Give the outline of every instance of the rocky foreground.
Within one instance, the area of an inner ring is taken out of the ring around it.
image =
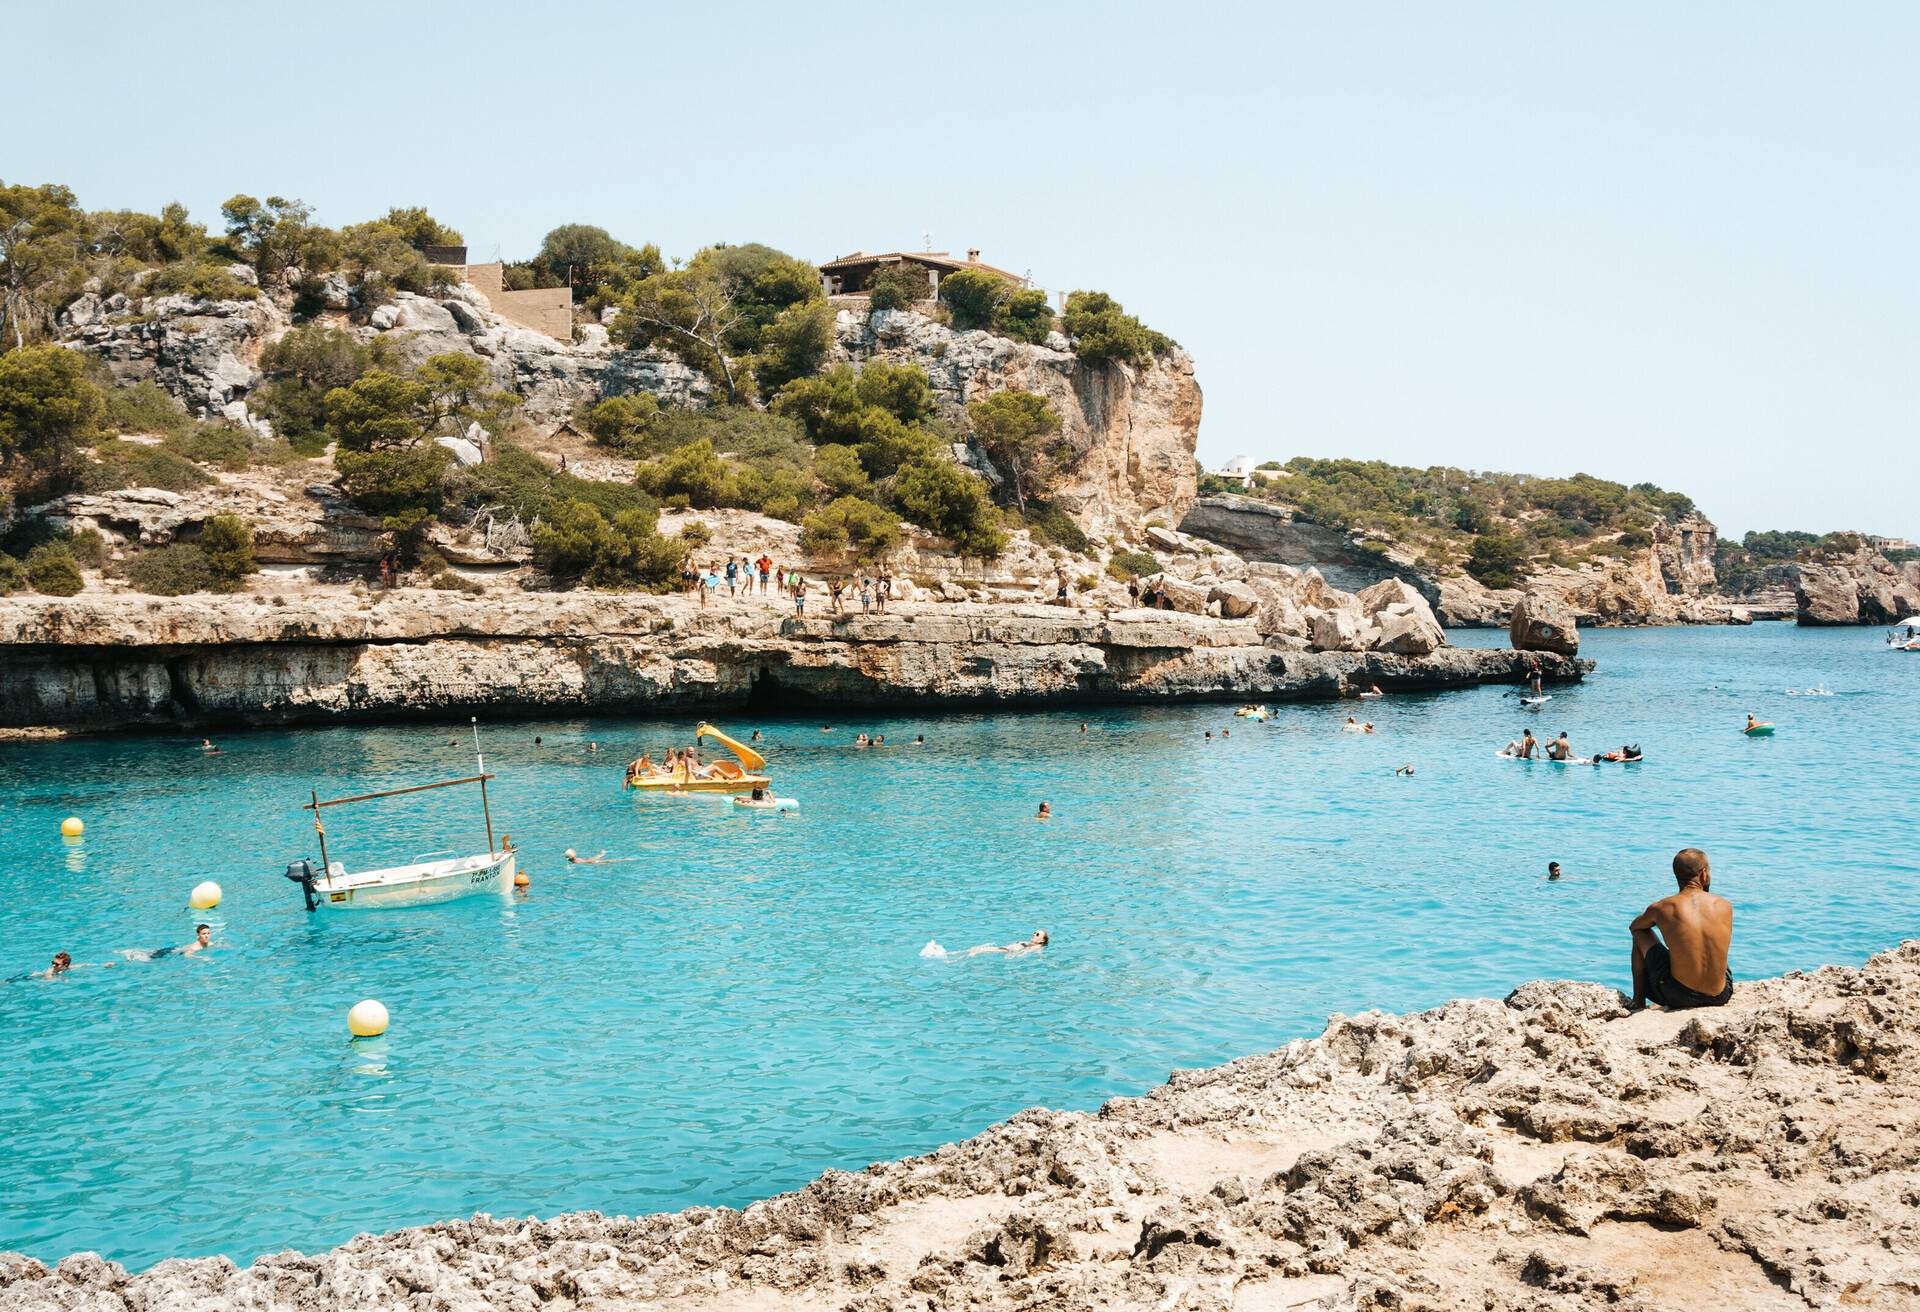
[[[1013,1308],[1178,1310],[1399,1309],[1439,1312],[1648,1312],[1920,1307],[1920,942],[1909,942],[1859,967],[1738,984],[1732,1005],[1712,1012],[1627,1014],[1613,989],[1555,980],[1525,984],[1504,1001],[1462,1000],[1416,1016],[1334,1016],[1322,1036],[1211,1070],[1176,1073],[1166,1086],[1088,1114],[1032,1110],[932,1155],[826,1175],[800,1191],[748,1206],[625,1219],[580,1212],[542,1221],[478,1217],[358,1239],[322,1255],[277,1254],[241,1271],[224,1259],[170,1260],[137,1277],[86,1253],[48,1267],[18,1255],[0,1255],[0,1309],[581,1309],[659,1308],[687,1312]]]
[[[1518,680],[1523,663],[1537,660],[1549,680],[1578,679],[1593,666],[1568,654],[1427,647],[1439,634],[1409,606],[1386,605],[1392,582],[1383,586],[1376,613],[1324,611],[1318,625],[1350,643],[1360,631],[1417,639],[1414,655],[1379,649],[1311,651],[1299,640],[1278,644],[1258,616],[1231,619],[1172,611],[961,603],[907,603],[875,615],[797,615],[778,598],[716,600],[704,608],[688,597],[577,593],[474,597],[428,590],[237,597],[13,599],[0,607],[0,727],[127,728],[446,716],[474,713],[650,713],[668,709],[749,707],[766,714],[828,706],[1037,705],[1147,700],[1302,699],[1338,697],[1370,686],[1401,692]]]

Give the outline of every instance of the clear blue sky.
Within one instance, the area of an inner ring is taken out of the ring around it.
[[[1920,535],[1916,241],[1920,234],[1920,6],[1903,3],[1527,3],[768,5],[37,5],[13,14],[11,84],[0,112],[0,177],[68,183],[87,207],[153,207],[178,198],[207,220],[234,191],[302,197],[334,224],[417,203],[464,231],[479,255],[524,256],[551,225],[584,220],[682,256],[711,240],[761,240],[819,261],[857,248],[970,247],[1049,288],[1102,287],[1194,351],[1207,397],[1201,456],[1320,454],[1655,482],[1690,492],[1726,531],[1786,526]]]

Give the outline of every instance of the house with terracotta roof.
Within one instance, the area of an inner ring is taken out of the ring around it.
[[[828,296],[865,295],[877,271],[890,266],[902,266],[923,271],[927,279],[929,299],[937,294],[940,280],[952,272],[976,270],[995,274],[1023,287],[1028,283],[1025,278],[981,261],[979,248],[967,250],[966,259],[958,259],[945,252],[932,251],[873,253],[857,251],[819,265],[823,289]]]

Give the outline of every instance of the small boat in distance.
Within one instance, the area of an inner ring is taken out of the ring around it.
[[[771,781],[764,772],[766,760],[760,753],[728,736],[704,721],[695,730],[696,742],[710,736],[730,750],[739,762],[717,761],[705,767],[692,768],[683,760],[670,770],[655,766],[644,754],[628,765],[624,784],[625,788],[656,792],[748,792],[755,788],[767,788]]]
[[[479,748],[476,719],[474,733],[478,775],[323,801],[314,791],[304,809],[312,811],[322,859],[319,871],[305,858],[289,864],[284,877],[300,885],[308,911],[382,909],[429,905],[477,895],[503,895],[511,889],[516,867],[516,853],[503,842],[496,852],[485,783],[495,777],[486,772]],[[322,809],[467,784],[479,785],[488,849],[482,854],[427,861],[416,858],[411,864],[349,873],[341,862],[329,860]]]
[[[1920,614],[1903,619],[1887,637],[1887,645],[1890,650],[1908,652],[1920,652]]]

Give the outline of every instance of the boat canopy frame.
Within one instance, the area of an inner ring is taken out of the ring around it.
[[[320,814],[324,808],[371,801],[441,788],[475,784],[479,786],[488,843],[487,850],[490,855],[495,851],[486,783],[497,776],[483,771],[479,775],[327,800],[320,800],[316,790],[312,791],[310,802],[299,808],[314,812],[314,824],[319,843],[323,876],[329,874],[331,867],[327,851],[326,835]]]

